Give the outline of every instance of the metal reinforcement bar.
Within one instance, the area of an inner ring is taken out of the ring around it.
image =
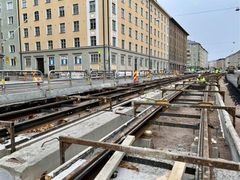
[[[164,159],[166,160],[170,160],[182,162],[199,165],[229,170],[240,171],[240,163],[232,162],[234,161],[223,160],[208,158],[196,157],[192,156],[182,155],[175,153],[169,152],[165,150],[157,150],[148,148],[144,148],[128,146],[103,142],[94,141],[77,138],[67,137],[61,136],[59,137],[60,151],[60,156],[63,157],[64,155],[64,151],[62,150],[64,146],[68,146],[72,144],[76,144],[81,145],[90,146],[98,148],[102,148],[107,150],[124,152],[134,156],[139,156],[147,158],[154,158],[160,160]]]
[[[108,135],[104,140],[105,141],[113,143],[117,143],[121,142],[121,141],[124,136],[132,134],[138,129],[145,123],[163,107],[158,107],[150,106],[150,107],[146,109],[141,113],[136,116],[138,117],[133,117],[130,121],[117,129]],[[82,179],[91,169],[93,167],[100,162],[102,158],[109,154],[107,150],[103,150],[99,152],[96,152],[94,155],[87,159],[87,161],[83,164],[79,166],[65,177],[65,179],[72,179],[80,176]],[[175,92],[173,93],[168,95],[167,97],[169,101],[171,101],[178,96],[181,92]],[[85,153],[83,154],[78,158],[84,159],[89,153],[93,154],[93,148],[92,148]],[[66,150],[67,150],[69,146],[68,145],[64,145],[63,144],[62,149],[63,155]],[[65,163],[65,156],[61,156],[60,158],[60,162],[61,164]],[[59,171],[57,173],[61,172],[63,168],[69,165],[66,165]],[[185,87],[185,90],[188,86],[184,87],[183,86],[183,90]]]
[[[170,103],[166,100],[157,100],[154,102],[149,102],[139,101],[135,101],[133,102],[134,108],[134,116],[136,116],[138,107],[140,107],[140,105],[150,105],[163,106],[169,108],[169,107],[186,108],[193,108],[206,109],[218,109],[225,110],[231,115],[233,119],[233,124],[235,128],[235,121],[236,111],[236,107],[230,106],[220,106],[212,105],[212,103],[208,102],[202,102],[197,105],[193,104],[194,105],[184,104],[174,104]]]

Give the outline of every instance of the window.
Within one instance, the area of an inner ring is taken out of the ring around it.
[[[8,17],[8,23],[9,25],[13,24],[13,16],[9,16],[11,17]]]
[[[12,58],[11,59],[11,66],[16,66],[16,57]]]
[[[93,12],[95,12],[95,1],[96,0],[92,1],[89,2],[90,10],[91,14]]]
[[[116,37],[112,37],[112,44],[115,48],[116,46]]]
[[[90,19],[90,29],[92,30],[96,29],[96,19]]]
[[[135,12],[138,12],[138,6],[136,2],[135,5]]]
[[[54,66],[55,62],[55,58],[53,57],[49,57],[49,66]]]
[[[22,8],[26,8],[27,6],[27,4],[26,0],[22,0]]]
[[[129,28],[129,37],[132,37],[132,28]]]
[[[9,31],[8,38],[10,39],[14,39],[14,31]]]
[[[67,65],[68,58],[66,56],[62,56],[60,57],[61,63],[61,65]]]
[[[13,2],[12,1],[8,1],[7,4],[7,10],[12,10],[13,8]]]
[[[129,14],[129,21],[131,24],[132,20],[132,16],[130,12]]]
[[[96,46],[96,36],[92,36],[90,37],[91,45],[92,46]]]
[[[41,43],[40,42],[36,42],[36,50],[39,51],[41,50]]]
[[[116,14],[116,4],[114,3],[112,3],[112,13],[115,14]]]
[[[28,28],[24,28],[24,38],[28,38],[29,34],[28,32]]]
[[[65,23],[60,23],[60,33],[65,33],[66,29],[65,28]]]
[[[115,31],[116,31],[116,21],[114,20],[112,20],[112,30]]]
[[[129,6],[131,9],[132,3],[132,1],[131,0],[127,1],[129,2]]]
[[[79,21],[74,21],[74,32],[78,32],[79,30]]]
[[[128,66],[132,66],[132,58],[130,57],[128,57]]]
[[[10,45],[9,50],[10,53],[15,53],[15,46],[14,45]]]
[[[73,4],[73,15],[75,15],[79,14],[79,8],[78,4]]]
[[[50,3],[52,1],[50,0],[45,0],[46,3]]]
[[[125,25],[123,24],[121,24],[121,32],[124,36],[125,32]]]
[[[98,64],[98,62],[99,54],[97,53],[93,53],[95,54],[91,54],[91,64]]]
[[[24,45],[25,51],[29,51],[29,43],[24,43]]]
[[[40,36],[40,27],[35,27],[35,36]]]
[[[139,18],[135,17],[135,25],[138,26],[138,19]]]
[[[59,15],[60,17],[64,17],[65,15],[65,13],[64,6],[60,6],[62,7],[59,7]]]
[[[51,9],[47,9],[46,12],[46,17],[47,19],[51,19],[52,18]]]
[[[112,64],[116,64],[116,54],[112,54],[111,56],[112,62]]]
[[[80,38],[74,38],[74,47],[80,47]]]
[[[138,52],[138,46],[139,45],[135,44],[135,51]]]
[[[133,43],[129,42],[129,49],[131,52],[132,48],[132,44]]]
[[[138,40],[138,31],[135,31],[135,39]]]
[[[121,12],[121,18],[124,19],[125,19],[125,11],[122,7]]]
[[[50,40],[48,42],[48,49],[51,50],[53,49],[53,42],[54,41]]]
[[[26,67],[31,67],[31,58],[29,57],[30,58],[26,58]]]
[[[34,4],[33,2],[34,6],[37,6],[39,2],[37,1],[39,0],[34,0]]]
[[[47,25],[47,35],[52,35],[52,25]]]
[[[82,64],[82,56],[80,55],[78,55],[74,57],[75,63],[77,65]]]
[[[125,40],[122,40],[122,49],[125,49]]]
[[[35,11],[37,12],[34,12],[34,15],[35,21],[39,21],[39,11]]]
[[[27,22],[28,18],[27,13],[24,13],[23,16],[23,21],[26,22]]]
[[[123,55],[121,55],[121,65],[125,65],[125,56]]]
[[[66,39],[61,39],[61,48],[66,48]]]

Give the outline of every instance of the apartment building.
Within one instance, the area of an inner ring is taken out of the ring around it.
[[[169,49],[169,16],[155,0],[87,0],[83,1],[75,0],[21,0],[19,4],[19,16],[21,33],[20,36],[21,54],[23,61],[23,68],[28,70],[33,69],[38,69],[42,71],[46,74],[51,70],[127,70],[146,70],[150,69],[159,71],[168,69]]]
[[[187,36],[189,35],[180,25],[174,18],[170,18],[169,27],[169,68],[171,72],[182,72],[185,70],[185,66],[187,61]]]
[[[225,64],[225,58],[221,58],[216,60],[210,61],[208,63],[208,67],[209,69],[213,69],[218,68],[224,70],[226,69]]]
[[[192,68],[196,70],[199,69],[203,68],[207,68],[208,64],[208,54],[207,50],[205,50],[201,44],[197,42],[188,40],[187,57],[187,68],[192,69]]]
[[[230,66],[234,66],[239,69],[240,69],[240,50],[232,54],[230,54],[230,55],[226,57],[225,64],[225,66],[226,68]]]
[[[1,45],[1,51],[4,56],[4,58],[2,58],[2,69],[17,70],[15,69],[20,70],[21,68],[21,62],[20,51],[19,30],[18,9],[18,1],[16,0],[0,0],[0,8],[1,30],[1,40],[2,38]]]

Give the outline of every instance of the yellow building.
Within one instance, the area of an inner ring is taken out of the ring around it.
[[[80,0],[22,0],[19,6],[19,12],[21,32],[20,40],[21,44],[21,52],[24,69],[38,69],[42,71],[46,74],[51,70],[87,70],[91,69],[96,70],[145,70],[150,69],[159,71],[164,69],[168,69],[169,49],[169,16],[155,0]]]

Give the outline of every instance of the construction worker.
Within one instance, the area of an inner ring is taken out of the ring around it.
[[[199,74],[197,80],[198,83],[206,83],[206,81],[205,77]]]

